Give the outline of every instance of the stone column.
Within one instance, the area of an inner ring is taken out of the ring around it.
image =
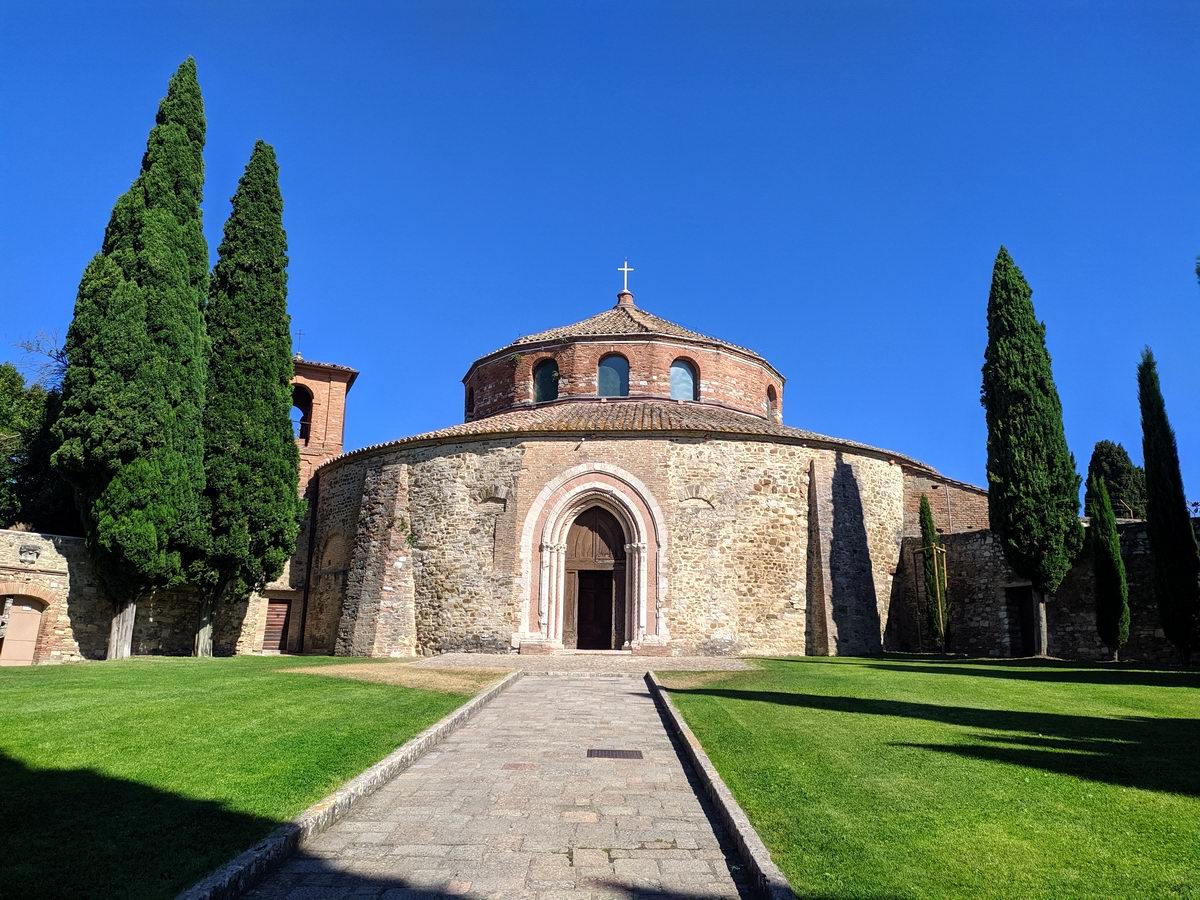
[[[666,643],[669,639],[666,617],[666,612],[663,602],[660,586],[656,580],[652,592],[655,604],[656,635],[661,642]],[[662,572],[662,552],[660,548],[656,555],[656,574]]]
[[[566,554],[567,546],[565,542],[554,546],[555,564],[554,568],[555,574],[555,630],[552,638],[561,644],[563,639],[565,591],[566,571]]]
[[[635,611],[635,632],[630,643],[640,643],[646,634],[647,616],[646,599],[647,595],[646,558],[646,544],[642,542],[632,542],[625,545],[628,567],[632,574],[630,581],[632,595],[628,600]]]
[[[544,638],[549,638],[548,623],[548,606],[550,590],[550,571],[552,559],[551,552],[554,545],[548,542],[541,542],[540,547],[540,571],[538,601],[538,630]]]

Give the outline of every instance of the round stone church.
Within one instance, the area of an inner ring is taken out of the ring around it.
[[[751,349],[688,330],[638,307],[629,291],[620,292],[615,306],[575,324],[529,335],[474,361],[464,376],[464,422],[451,427],[323,459],[339,443],[345,390],[319,398],[308,389],[302,443],[312,475],[308,489],[312,518],[292,571],[305,570],[301,596],[291,602],[281,648],[344,655],[399,656],[457,651],[519,652],[624,651],[639,654],[861,654],[881,649],[903,536],[915,531],[918,496],[940,488],[942,530],[977,527],[986,517],[986,495],[899,454],[783,425],[784,375]],[[333,446],[316,433],[334,423]]]

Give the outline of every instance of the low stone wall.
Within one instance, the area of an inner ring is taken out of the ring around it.
[[[31,596],[45,603],[34,656],[35,664],[105,659],[113,609],[97,577],[82,538],[0,529],[0,596]],[[158,593],[138,605],[131,646],[134,655],[191,655],[198,616],[198,598],[193,590],[186,588]],[[245,600],[227,604],[219,613],[214,630],[214,652],[221,655],[261,651],[266,598],[255,595]]]
[[[1022,656],[1023,652],[1021,592],[1030,583],[1012,570],[996,537],[989,531],[943,536],[947,557],[948,594],[951,600],[950,651],[979,656]],[[1129,523],[1118,526],[1130,592],[1131,627],[1123,658],[1153,663],[1173,663],[1177,655],[1161,630],[1152,579],[1152,561],[1145,523]],[[1108,659],[1109,653],[1095,631],[1094,579],[1086,549],[1047,604],[1050,656],[1087,660]],[[919,538],[906,538],[896,579],[890,625],[885,638],[885,649],[910,652],[935,651],[925,602]]]
[[[105,598],[92,571],[82,538],[0,529],[0,582],[5,583],[4,594],[32,596],[46,603],[34,653],[34,662],[61,662],[84,659],[101,659],[105,656],[111,619],[111,605]]]

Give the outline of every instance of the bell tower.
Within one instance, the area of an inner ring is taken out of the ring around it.
[[[306,360],[297,353],[294,359],[293,396],[293,421],[300,454],[300,494],[305,495],[313,473],[321,464],[343,453],[346,397],[359,373],[355,369],[338,364]]]

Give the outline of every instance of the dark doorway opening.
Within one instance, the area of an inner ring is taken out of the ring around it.
[[[613,571],[579,571],[578,576],[578,649],[612,649],[613,631]]]
[[[1032,587],[1027,585],[1005,588],[1005,595],[1007,611],[1010,655],[1014,657],[1026,657],[1036,654],[1035,637],[1036,620]]]

